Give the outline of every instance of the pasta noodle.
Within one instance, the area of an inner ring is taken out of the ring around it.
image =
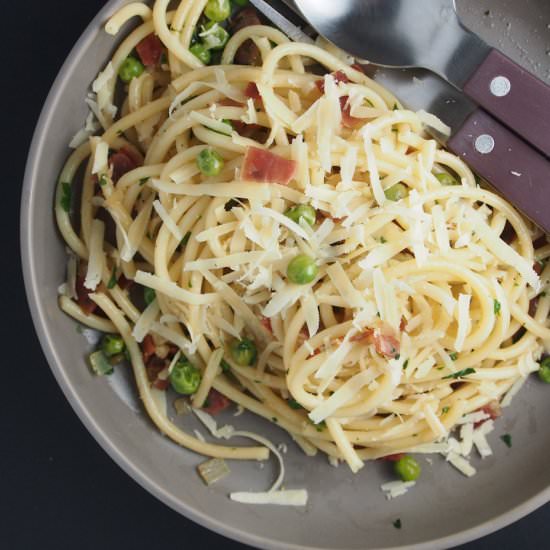
[[[191,402],[201,408],[214,390],[246,409],[286,429],[308,456],[320,451],[358,471],[367,460],[416,449],[446,438],[463,416],[502,398],[533,370],[550,341],[548,284],[550,267],[535,271],[550,255],[550,244],[532,245],[543,235],[503,199],[481,186],[462,160],[441,149],[423,130],[423,115],[403,109],[394,97],[355,66],[314,45],[291,42],[278,30],[261,24],[246,25],[231,36],[217,64],[206,66],[190,49],[207,0],[183,0],[170,12],[168,0],[156,0],[152,9],[138,1],[123,7],[104,27],[113,35],[134,16],[142,19],[126,37],[96,83],[92,100],[104,131],[77,148],[64,166],[56,193],[55,214],[61,235],[80,263],[77,297],[60,296],[60,306],[68,315],[97,330],[120,333],[127,348],[143,405],[159,429],[179,444],[206,456],[245,459],[267,459],[268,448],[212,445],[180,430],[157,405],[153,397],[178,352],[201,371],[201,383]],[[125,85],[122,101],[113,108],[120,69],[132,51],[156,34],[164,55]],[[232,352],[235,341],[246,338],[257,350],[257,357],[244,365]],[[196,161],[203,151],[215,152],[223,167],[207,174]],[[260,66],[235,64],[242,47],[256,47]],[[164,375],[152,372],[146,343],[152,341]],[[134,291],[140,285],[155,290],[155,301],[147,307]],[[305,269],[291,276],[294,259],[303,257],[313,276],[304,281]],[[288,214],[300,204],[313,212],[313,219]],[[79,205],[75,201],[80,166],[84,171]],[[325,68],[323,77],[308,71],[312,63]]]

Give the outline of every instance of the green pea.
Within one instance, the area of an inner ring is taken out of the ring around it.
[[[154,289],[148,287],[144,287],[144,292],[143,290],[144,296],[144,300],[146,304],[146,305],[150,305],[156,298],[156,293]]]
[[[540,380],[546,383],[550,384],[550,356],[544,359],[540,362],[540,366],[538,372],[538,373]]]
[[[459,185],[459,183],[457,179],[451,175],[445,172],[440,172],[442,173],[435,174],[435,176],[443,186],[448,186]]]
[[[229,33],[221,26],[217,22],[211,21],[205,25],[203,32],[201,32],[199,36],[201,37],[206,48],[210,50],[220,50],[224,48],[229,39]]]
[[[204,14],[212,21],[216,22],[220,22],[226,20],[231,14],[231,5],[229,0],[208,0],[208,1],[204,10]]]
[[[190,47],[189,50],[196,57],[205,65],[209,64],[211,60],[211,53],[204,43],[200,42],[197,42]]]
[[[301,254],[292,259],[287,268],[287,276],[291,282],[302,285],[310,283],[317,277],[319,269],[313,258],[304,254]]]
[[[231,353],[234,360],[238,365],[245,366],[251,366],[256,362],[257,356],[257,349],[255,343],[251,340],[247,338],[242,338],[244,339],[234,341],[231,345]]]
[[[180,358],[171,371],[169,377],[172,388],[178,393],[184,395],[191,395],[196,392],[200,385],[202,377],[200,371],[185,358]]]
[[[300,204],[288,209],[284,214],[293,221],[299,224],[300,219],[302,219],[311,226],[315,225],[316,219],[316,211],[311,205],[307,204]]]
[[[142,74],[144,70],[144,66],[137,58],[131,57],[127,57],[121,65],[118,72],[120,79],[124,82],[129,83],[133,78],[138,77]]]
[[[394,470],[397,475],[404,481],[414,481],[420,476],[421,472],[421,466],[412,456],[406,455],[394,463]]]
[[[112,357],[116,355],[120,354],[124,352],[126,347],[123,339],[120,335],[108,334],[102,338],[101,345],[101,351],[108,357]]]
[[[220,154],[211,148],[206,148],[201,151],[197,157],[197,164],[201,172],[206,176],[218,176],[224,167],[224,161]]]
[[[408,196],[408,190],[407,186],[401,183],[397,183],[385,190],[385,195],[388,200],[393,201],[398,201]]]

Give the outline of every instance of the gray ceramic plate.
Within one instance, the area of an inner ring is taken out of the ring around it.
[[[355,478],[345,467],[331,468],[323,457],[307,460],[278,428],[246,415],[231,420],[240,427],[254,427],[268,434],[274,442],[287,442],[287,487],[308,487],[311,500],[306,509],[246,506],[230,502],[226,494],[233,489],[266,489],[273,477],[273,464],[261,469],[258,463],[231,463],[232,475],[214,488],[206,489],[194,471],[201,458],[175,445],[158,433],[141,409],[131,379],[125,379],[121,372],[109,380],[93,378],[83,360],[90,345],[75,329],[75,324],[57,308],[57,288],[64,277],[65,253],[53,221],[52,202],[56,179],[68,152],[66,144],[83,123],[86,113],[84,99],[90,84],[114,47],[113,39],[102,32],[102,23],[124,1],[113,0],[98,14],[70,54],[46,102],[29,155],[22,202],[22,252],[26,286],[36,328],[49,363],[65,395],[89,431],[120,466],[151,493],[182,514],[211,529],[238,540],[264,548],[438,548],[452,546],[489,533],[525,515],[550,499],[550,436],[546,431],[546,421],[550,416],[548,390],[532,379],[498,423],[498,431],[490,436],[496,455],[483,461],[474,459],[479,474],[469,480],[436,457],[432,466],[425,462],[422,480],[408,495],[386,502],[378,486],[389,478],[386,463],[372,463]],[[491,0],[459,0],[459,10],[466,24],[546,81],[550,76],[550,3],[546,0]],[[513,449],[507,449],[497,436],[506,432],[513,434]],[[398,531],[391,523],[399,516],[404,526]]]

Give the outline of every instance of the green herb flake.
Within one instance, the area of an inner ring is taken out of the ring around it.
[[[399,107],[397,103],[394,103],[392,111],[393,110],[399,110]]]
[[[540,295],[541,297],[545,297],[547,296],[547,292],[545,291],[541,292]]]
[[[279,422],[277,421],[279,420],[275,417],[272,417],[271,420],[275,423]]]
[[[226,373],[230,372],[231,368],[231,367],[223,358],[220,363],[220,365],[222,372]]]
[[[151,178],[147,177],[144,177],[139,180],[139,185],[142,186]]]
[[[99,185],[103,187],[103,186],[107,185],[108,181],[107,176],[104,174],[102,174],[99,179],[98,181]]]
[[[501,310],[501,304],[498,300],[494,299],[494,313],[495,315],[499,315]]]
[[[373,108],[375,107],[373,103],[370,99],[366,99],[366,101],[369,106]]]
[[[442,414],[444,414],[448,413],[449,409],[450,409],[449,406],[444,406],[442,409]]]
[[[400,517],[393,522],[393,526],[397,529],[401,529],[402,527],[402,523]]]
[[[68,213],[70,212],[72,199],[72,193],[71,184],[67,182],[61,182],[61,188],[62,186],[61,193],[60,204],[63,210]]]
[[[512,436],[509,434],[503,434],[500,438],[505,444],[508,448],[511,448],[512,446]]]
[[[446,376],[442,378],[444,379],[456,379],[473,374],[477,371],[473,368],[468,368],[464,369]]]
[[[113,266],[111,276],[108,282],[107,287],[108,289],[112,289],[116,286],[118,278],[117,277],[117,271],[116,266]]]
[[[291,398],[287,400],[288,404],[291,409],[298,410],[303,408],[300,403],[299,403],[295,400]]]
[[[408,366],[409,362],[409,358],[408,360],[407,358],[403,364],[403,370],[406,370]]]
[[[458,358],[458,354],[457,352],[453,352],[449,354],[449,356],[452,361],[456,361]]]
[[[437,368],[435,369],[439,371],[444,369],[446,367],[442,366],[437,366],[439,367],[435,367]]]
[[[387,243],[387,239],[383,236],[381,236],[380,239],[380,243],[383,244]]]

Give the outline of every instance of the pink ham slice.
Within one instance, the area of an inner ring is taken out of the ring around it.
[[[246,152],[242,168],[242,179],[246,181],[251,181],[261,183],[275,183],[283,185],[288,185],[295,175],[297,170],[297,162],[286,159],[278,155],[262,149],[254,147],[249,147]]]
[[[164,46],[160,39],[154,34],[150,34],[137,44],[136,50],[143,64],[148,67],[153,67],[159,64],[160,61],[164,52]]]

